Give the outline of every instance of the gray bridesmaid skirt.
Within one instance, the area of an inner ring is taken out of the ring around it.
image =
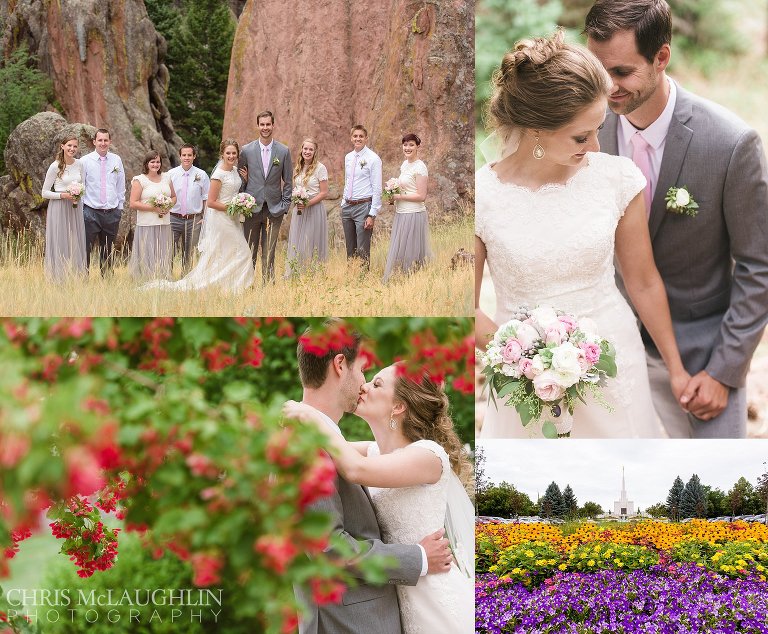
[[[130,274],[135,280],[156,279],[170,279],[172,272],[172,233],[170,225],[155,225],[151,226],[135,226],[134,237],[129,267]]]
[[[426,211],[412,213],[396,213],[391,233],[390,246],[386,262],[383,282],[387,282],[390,276],[400,270],[404,273],[413,272],[426,262],[432,255],[429,243],[429,228]]]
[[[46,220],[45,255],[44,264],[47,275],[53,280],[59,282],[70,276],[76,275],[80,276],[86,274],[86,243],[82,199],[75,208],[70,200],[48,200]]]
[[[327,214],[322,201],[306,209],[299,216],[294,206],[289,229],[288,244],[286,261],[285,278],[300,272],[311,260],[326,261],[328,257],[328,239]]]

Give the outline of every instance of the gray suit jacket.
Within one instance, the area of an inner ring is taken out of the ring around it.
[[[281,216],[289,211],[293,177],[292,172],[293,168],[289,148],[273,139],[268,171],[266,175],[264,173],[259,139],[244,145],[240,152],[239,167],[245,166],[248,170],[248,179],[244,186],[244,191],[252,195],[256,202],[256,211],[260,211],[265,201],[268,206],[269,213],[274,216]]]
[[[677,86],[677,99],[667,138],[649,219],[649,229],[656,264],[666,287],[677,341],[685,367],[692,374],[705,370],[721,383],[734,388],[743,386],[752,356],[768,319],[768,177],[764,152],[758,134],[732,113]],[[668,212],[664,198],[669,188],[685,186],[700,207],[695,217]],[[617,155],[618,116],[609,112],[600,136],[602,151]],[[647,345],[652,345],[645,330],[643,335]]]
[[[368,634],[401,634],[400,613],[395,584],[414,585],[418,582],[422,564],[421,550],[418,545],[384,544],[381,540],[381,534],[367,489],[359,485],[350,483],[337,475],[336,482],[336,492],[331,496],[320,500],[311,507],[330,514],[334,521],[334,533],[342,536],[359,556],[358,561],[373,556],[387,556],[391,561],[391,566],[388,570],[388,585],[374,586],[362,583],[346,591],[341,604],[333,604],[318,606],[312,603],[311,594],[305,588],[295,587],[296,595],[300,602],[309,607],[309,616],[301,621],[299,629],[300,634],[348,634],[352,632],[364,632]],[[361,578],[353,563],[347,568],[355,578]]]

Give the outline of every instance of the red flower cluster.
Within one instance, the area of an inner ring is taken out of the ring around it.
[[[346,347],[350,347],[354,345],[354,339],[347,329],[345,325],[341,324],[333,324],[324,330],[301,335],[298,341],[307,353],[317,356],[324,356],[330,352],[339,351]]]
[[[92,332],[92,317],[86,317],[84,318],[63,318],[55,322],[48,332],[48,335],[52,337],[77,338],[83,337],[86,334]]]
[[[311,579],[310,584],[313,600],[316,605],[333,604],[341,603],[346,587],[343,583],[328,579]]]
[[[143,360],[139,365],[139,369],[144,369],[156,371],[160,373],[164,372],[163,363],[168,357],[168,353],[162,345],[173,335],[172,329],[175,323],[175,319],[168,317],[154,319],[145,325],[142,332],[143,339],[148,343],[149,349]]]
[[[269,439],[265,448],[265,456],[268,461],[276,466],[288,468],[296,464],[297,456],[289,450],[295,446],[294,439],[294,429],[286,427],[276,433],[272,434]]]
[[[283,574],[294,559],[298,555],[299,551],[290,540],[288,536],[280,535],[263,535],[257,539],[254,545],[254,550],[263,556],[265,565],[279,574]]]
[[[229,353],[231,349],[231,344],[221,341],[214,345],[201,351],[201,355],[207,364],[207,369],[211,372],[217,372],[225,369],[235,363],[235,358]]]
[[[404,376],[418,383],[424,374],[428,375],[431,380],[437,383],[443,383],[447,378],[459,374],[453,381],[453,387],[464,393],[472,393],[474,389],[474,337],[467,337],[460,341],[447,344],[440,344],[432,331],[427,330],[423,332],[412,335],[410,348],[413,352],[409,359],[398,359],[397,371],[399,375]]]
[[[241,354],[242,366],[260,367],[265,356],[261,348],[262,340],[257,336],[253,336],[245,344]]]
[[[16,344],[20,344],[26,341],[28,335],[25,328],[19,325],[10,319],[3,320],[3,328],[6,336],[11,343]]]
[[[190,560],[193,570],[193,582],[196,587],[205,587],[213,585],[221,581],[219,573],[224,564],[220,556],[212,554],[202,553],[196,553],[191,556]]]
[[[17,433],[4,433],[0,432],[0,467],[12,468],[28,453],[30,446],[30,439],[28,435],[24,435]]]
[[[306,473],[300,484],[299,508],[303,510],[319,498],[330,496],[334,491],[335,487],[336,469],[331,459],[326,452],[319,450],[317,455],[317,459]]]

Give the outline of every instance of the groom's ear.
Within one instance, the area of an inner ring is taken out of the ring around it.
[[[655,68],[656,72],[660,72],[666,69],[669,64],[671,60],[671,49],[670,45],[665,43],[661,47],[655,56],[654,63]]]
[[[336,354],[333,358],[331,362],[332,369],[335,373],[335,375],[340,377],[342,375],[347,364],[345,354]]]

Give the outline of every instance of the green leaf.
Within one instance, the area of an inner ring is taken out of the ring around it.
[[[519,386],[519,381],[513,381],[515,380],[507,382],[498,389],[497,394],[498,398],[502,398],[513,392]]]
[[[558,434],[555,425],[550,421],[548,420],[543,423],[542,429],[542,433],[544,437],[552,439],[557,438]]]

